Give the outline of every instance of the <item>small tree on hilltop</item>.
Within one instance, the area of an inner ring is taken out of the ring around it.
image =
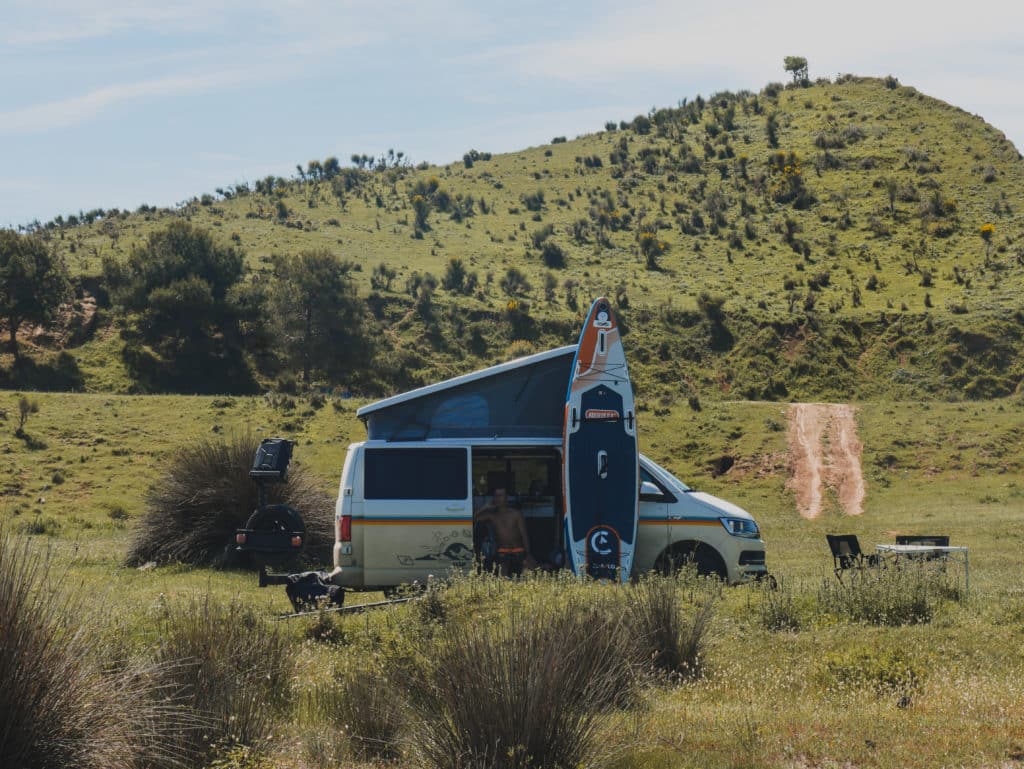
[[[794,84],[805,85],[808,83],[808,63],[806,57],[792,56],[786,56],[784,60],[784,69],[792,74]]]
[[[12,230],[0,230],[0,316],[7,321],[12,353],[18,360],[17,330],[23,322],[47,323],[52,320],[59,306],[68,296],[69,286],[65,265],[43,240],[33,235],[22,236]]]
[[[981,237],[985,243],[985,261],[988,265],[992,240],[995,233],[995,226],[989,222],[981,226],[979,232]]]

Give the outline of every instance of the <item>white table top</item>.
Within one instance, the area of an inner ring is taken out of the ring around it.
[[[968,546],[945,546],[914,544],[901,545],[897,544],[877,544],[876,550],[882,552],[887,552],[901,554],[926,553],[947,552],[951,553],[956,552],[968,552]]]

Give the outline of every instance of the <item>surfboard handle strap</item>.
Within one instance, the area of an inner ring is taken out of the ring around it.
[[[602,417],[585,417],[581,421],[575,408],[572,411],[572,425],[574,427],[583,422],[613,423],[620,422],[624,422],[631,430],[636,419],[631,411],[624,417],[620,416],[610,417],[612,416]]]

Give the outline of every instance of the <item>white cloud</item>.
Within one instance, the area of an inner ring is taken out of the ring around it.
[[[104,37],[127,30],[145,29],[166,31],[198,28],[200,20],[209,15],[209,4],[195,0],[179,0],[173,3],[161,2],[134,2],[130,0],[52,0],[44,3],[16,0],[11,4],[9,20],[2,38],[6,43],[19,46],[59,43]]]
[[[183,93],[201,92],[254,80],[255,74],[247,69],[208,74],[178,75],[135,82],[109,85],[79,96],[35,105],[0,113],[0,135],[11,135],[35,133],[66,127],[97,117],[103,111],[124,102]]]

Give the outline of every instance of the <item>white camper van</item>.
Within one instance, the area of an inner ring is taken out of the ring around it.
[[[510,504],[522,512],[528,534],[529,554],[540,566],[562,565],[561,436],[565,387],[576,346],[567,346],[475,372],[368,405],[357,413],[367,426],[368,440],[348,446],[336,508],[333,584],[351,589],[385,589],[472,567],[480,555],[474,545],[474,512],[489,504],[495,489],[506,489]],[[700,571],[735,583],[766,576],[765,549],[757,524],[749,513],[723,500],[693,490],[642,454],[640,458],[639,519],[634,566],[635,573],[653,569],[668,570],[691,560]]]

